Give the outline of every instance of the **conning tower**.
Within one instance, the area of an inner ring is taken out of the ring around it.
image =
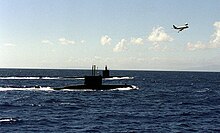
[[[87,86],[89,88],[100,87],[102,84],[102,76],[98,75],[100,76],[96,76],[96,65],[92,65],[92,76],[85,76],[85,83],[84,81],[85,86]]]

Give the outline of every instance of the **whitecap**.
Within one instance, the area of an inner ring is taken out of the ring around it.
[[[0,88],[0,91],[10,91],[14,90],[21,91],[28,91],[26,90],[31,91],[52,91],[54,90],[50,87],[35,87],[21,88],[15,88],[7,87],[5,88]]]
[[[114,90],[121,91],[135,90],[136,90],[140,89],[136,86],[132,85],[132,87],[124,87],[112,89],[107,90],[103,90],[91,89],[62,89],[57,91],[86,91],[84,92],[89,91],[116,91]]]
[[[136,90],[140,89],[136,86],[132,85],[132,87],[125,87],[113,89],[111,90],[117,90],[121,91],[132,90]]]
[[[0,79],[7,80],[31,80],[40,79],[40,77],[0,77]]]
[[[10,76],[12,77],[0,77],[0,79],[5,80],[37,80],[41,79],[46,80],[56,79],[60,79],[60,77],[16,77]]]
[[[78,80],[82,80],[86,79],[82,77],[80,78],[73,78]]]
[[[60,77],[41,77],[41,79],[48,80],[56,79],[60,79]]]
[[[121,80],[134,79],[134,77],[113,77],[109,78],[104,78],[104,80]]]
[[[204,88],[202,89],[195,92],[203,93],[206,92],[210,90],[209,88]]]
[[[19,121],[17,119],[13,118],[0,118],[0,123],[9,123]]]

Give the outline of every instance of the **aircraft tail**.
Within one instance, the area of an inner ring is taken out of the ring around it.
[[[174,29],[178,29],[177,28],[174,24],[173,27]]]

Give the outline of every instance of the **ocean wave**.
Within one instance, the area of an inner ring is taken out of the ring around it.
[[[114,90],[124,91],[129,90],[136,90],[140,89],[136,86],[132,85],[132,87],[127,87],[121,88],[111,89]]]
[[[0,124],[11,124],[16,122],[20,120],[19,119],[13,118],[0,118]]]
[[[53,80],[60,79],[72,79],[83,80],[86,78],[82,77],[50,77],[44,76],[46,77],[36,76],[37,77],[33,76],[25,76],[27,77],[23,76],[25,77],[15,76],[11,76],[7,77],[0,77],[0,80],[51,80],[55,79]],[[104,80],[125,80],[134,79],[134,77],[113,77],[109,78],[104,78]]]
[[[113,77],[109,78],[104,78],[104,80],[121,80],[134,79],[134,77]]]
[[[210,90],[209,88],[204,88],[195,92],[202,93],[206,92]]]
[[[0,87],[0,91],[10,91],[14,90],[21,91],[29,91],[27,90],[32,91],[52,91],[54,90],[50,87],[40,87],[36,86],[38,87],[33,87],[23,88],[19,88],[15,87],[17,88],[8,87],[4,88]]]
[[[37,80],[41,79],[46,80],[56,79],[60,79],[60,77],[15,77],[11,76],[13,77],[0,77],[0,79],[5,80]]]
[[[41,77],[41,79],[43,79],[47,80],[48,78],[48,80],[55,79],[60,79],[60,77]]]
[[[20,87],[22,88],[16,87],[0,87],[0,91],[14,91],[12,90],[21,91],[55,91],[57,90],[55,90],[51,87],[43,87],[39,86],[35,86],[33,87]],[[132,87],[126,87],[118,88],[107,90],[103,90],[89,89],[90,88],[86,89],[63,89],[57,91],[114,91],[117,90],[122,91],[131,90],[135,90],[140,89],[136,86],[132,85]]]
[[[72,79],[84,80],[86,78],[82,77],[77,77],[79,78],[74,78]]]
[[[140,89],[136,86],[132,85],[132,87],[126,87],[111,89],[107,90],[103,90],[89,89],[90,88],[86,89],[63,89],[60,91],[117,91],[115,90],[120,91],[125,91],[132,90],[136,90]]]

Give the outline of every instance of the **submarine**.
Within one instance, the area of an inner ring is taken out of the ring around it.
[[[107,66],[105,66],[105,70],[103,70],[103,72],[102,76],[100,75],[97,76],[96,73],[96,65],[92,65],[92,75],[90,76],[84,76],[84,84],[80,85],[74,85],[66,86],[59,88],[54,88],[54,90],[61,90],[65,89],[76,90],[83,90],[87,89],[96,90],[110,90],[120,88],[130,88],[134,89],[136,88],[132,85],[122,84],[103,84],[102,81],[103,78],[110,78],[114,76],[110,76],[110,73],[108,69],[107,70]]]

